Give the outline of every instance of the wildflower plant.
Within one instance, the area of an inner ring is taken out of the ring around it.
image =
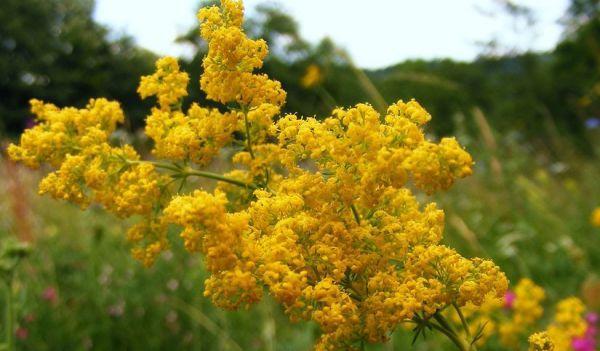
[[[452,186],[455,181],[472,174],[472,158],[454,138],[444,138],[438,143],[426,139],[423,129],[432,116],[416,101],[396,102],[383,115],[367,104],[335,109],[325,120],[280,114],[287,96],[280,83],[254,71],[261,68],[268,51],[265,41],[248,39],[242,28],[243,6],[238,0],[221,0],[221,5],[200,10],[201,36],[209,43],[200,84],[207,97],[223,105],[221,109],[192,105],[185,111],[182,106],[189,78],[173,57],[158,59],[155,73],[142,78],[138,91],[142,98],[156,97],[157,104],[147,117],[145,132],[153,141],[152,159],[143,159],[131,145],[112,145],[110,136],[125,118],[117,102],[93,98],[84,109],[62,108],[35,100],[30,103],[39,123],[21,136],[20,145],[10,145],[8,152],[11,158],[33,168],[45,163],[55,169],[40,182],[40,192],[86,207],[96,202],[119,217],[138,219],[128,232],[134,257],[149,266],[169,245],[167,230],[176,226],[188,252],[203,254],[209,274],[203,293],[221,308],[235,309],[257,303],[267,291],[284,309],[292,321],[313,320],[323,331],[316,350],[358,349],[366,343],[384,342],[399,325],[406,323],[413,325],[416,336],[432,328],[443,333],[461,350],[473,350],[478,336],[471,333],[460,309],[481,307],[488,297],[502,298],[508,287],[506,276],[493,262],[478,258],[468,259],[441,243],[445,215],[434,203],[420,204],[413,190],[429,195]],[[208,171],[207,166],[231,150],[231,171],[222,174]],[[456,309],[466,334],[459,333],[441,313],[447,309]],[[192,178],[214,179],[215,187],[188,187]]]
[[[520,280],[513,290],[507,291],[502,299],[495,296],[487,296],[483,304],[476,306],[468,304],[462,309],[463,316],[468,322],[471,335],[479,335],[476,345],[483,345],[491,338],[497,335],[503,348],[509,350],[523,350],[522,344],[533,331],[537,328],[536,324],[541,318],[544,311],[542,304],[545,298],[545,290],[529,279],[525,278]],[[446,313],[454,325],[460,325],[461,320],[456,311],[450,310]],[[466,334],[466,330],[461,332]]]
[[[553,318],[545,330],[541,332],[531,333],[540,329],[539,324],[543,319],[544,309],[542,304],[546,297],[544,289],[527,278],[522,278],[512,290],[507,291],[504,297],[500,299],[490,295],[480,307],[468,305],[462,308],[463,318],[467,319],[471,334],[476,333],[481,336],[476,341],[477,346],[482,345],[492,338],[496,336],[503,350],[523,350],[525,342],[529,342],[529,349],[537,351],[545,350],[562,351],[596,351],[598,315],[588,309],[578,297],[568,297],[559,301],[556,305]],[[461,323],[456,311],[447,311],[448,319],[456,325]],[[467,329],[460,333],[465,334]]]
[[[592,312],[586,311],[586,307],[582,301],[576,297],[568,297],[558,302],[555,310],[553,319],[545,331],[534,334],[529,338],[530,346],[530,350],[577,351],[592,351],[597,349],[598,314]]]
[[[590,217],[590,223],[595,227],[600,227],[600,207],[596,207],[592,212],[591,216]]]
[[[2,324],[2,328],[5,335],[2,343],[0,343],[0,350],[4,350],[11,351],[16,350],[15,345],[15,306],[13,292],[14,279],[17,267],[21,261],[29,255],[30,251],[30,246],[26,243],[18,241],[10,237],[5,237],[0,242],[0,281],[1,289],[4,290],[4,300],[3,307],[5,316]]]
[[[305,72],[300,82],[302,87],[309,89],[318,86],[322,82],[323,78],[323,74],[320,67],[316,64],[312,64],[307,67]]]

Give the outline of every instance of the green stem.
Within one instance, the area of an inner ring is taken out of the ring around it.
[[[190,168],[180,168],[168,163],[159,162],[155,161],[141,160],[132,161],[130,160],[125,161],[129,164],[141,164],[145,163],[154,165],[155,167],[172,171],[183,177],[192,176],[197,176],[220,181],[236,185],[242,187],[250,189],[258,189],[257,185],[226,177],[220,174],[215,173],[206,171],[197,170]]]
[[[454,334],[455,334],[454,330],[452,328],[442,315],[437,312],[433,315],[433,316],[436,321],[442,326]]]
[[[356,222],[360,225],[361,222],[359,213],[354,204],[351,204],[350,207],[354,216]]]
[[[14,332],[14,310],[12,292],[12,280],[10,277],[5,283],[5,298],[6,304],[5,317],[6,339],[7,351],[15,351]]]
[[[184,176],[197,176],[206,178],[220,181],[225,182],[249,189],[258,189],[258,187],[254,184],[245,183],[245,182],[230,178],[224,176],[216,173],[209,172],[197,170],[186,170],[181,173]]]
[[[429,322],[428,325],[444,334],[445,335],[457,346],[459,350],[464,351],[469,351],[470,349],[469,345],[467,345],[465,341],[459,338],[456,334],[451,331],[446,329],[438,324]]]
[[[253,159],[254,159],[254,153],[253,153],[251,137],[250,130],[250,125],[247,116],[247,111],[245,108],[243,111],[244,117],[245,131],[246,135],[247,147],[250,154]]]
[[[252,144],[252,140],[250,130],[250,124],[248,120],[248,108],[246,107],[242,107],[242,112],[244,116],[244,123],[245,127],[246,141],[248,152],[249,152],[252,159],[255,159],[255,155],[253,151]],[[265,168],[265,175],[264,184],[260,185],[272,192],[268,187],[270,175],[269,170],[268,168]]]
[[[182,171],[182,169],[177,167],[174,165],[167,163],[155,161],[143,160],[125,160],[126,163],[131,165],[138,164],[151,164],[157,168],[159,168],[173,171],[178,173]]]
[[[466,319],[463,314],[459,306],[455,303],[452,304],[456,311],[461,321],[461,323],[465,332],[466,335],[470,340],[471,336],[471,335]]]
[[[464,351],[471,351],[472,349],[470,345],[465,341],[458,337],[455,332],[451,329],[447,329],[447,328],[432,322],[428,320],[423,320],[426,324],[428,326],[440,332],[446,336],[457,346],[459,350]],[[435,319],[439,322],[449,326],[443,317],[439,315],[439,311],[433,315]],[[402,322],[419,324],[420,322],[413,320],[406,319]]]
[[[446,334],[461,350],[468,351],[473,350],[472,345],[467,342],[463,338],[459,337],[450,325],[442,315],[438,312],[433,315],[433,316],[436,321],[438,321],[443,328],[447,330],[448,334]],[[452,337],[449,337],[451,333]]]

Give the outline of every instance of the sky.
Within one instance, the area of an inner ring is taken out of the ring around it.
[[[381,68],[408,59],[450,58],[466,61],[473,59],[485,49],[479,44],[493,40],[499,42],[504,51],[512,49],[544,51],[552,49],[560,38],[563,28],[559,21],[568,6],[569,0],[516,0],[516,2],[530,7],[535,15],[536,23],[531,27],[524,25],[524,21],[516,21],[501,11],[496,0],[284,0],[244,0],[247,11],[250,16],[259,3],[272,3],[279,6],[299,23],[302,36],[314,44],[325,37],[330,37],[340,46],[348,51],[358,65],[365,68]],[[200,0],[97,0],[94,16],[97,21],[109,26],[114,34],[129,34],[140,45],[162,55],[190,55],[190,48],[173,42],[176,37],[188,31],[196,22],[196,10]]]

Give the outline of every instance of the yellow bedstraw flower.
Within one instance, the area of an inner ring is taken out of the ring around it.
[[[539,332],[541,333],[536,333],[530,336],[528,340],[529,340],[529,351],[554,351],[555,349],[554,345],[551,340],[547,333],[548,332]]]
[[[543,314],[541,303],[545,297],[545,293],[543,289],[535,284],[530,279],[524,278],[519,281],[513,291],[507,291],[503,297],[491,295],[486,296],[481,306],[475,306],[470,302],[462,309],[463,317],[469,321],[469,331],[472,336],[480,332],[480,337],[477,344],[482,346],[493,334],[499,334],[501,344],[507,349],[518,350],[522,349],[522,342]],[[448,313],[456,326],[461,327],[461,320],[455,310],[450,310]]]
[[[566,351],[571,350],[573,339],[583,336],[586,333],[587,325],[584,315],[585,307],[582,301],[575,297],[570,297],[559,302],[556,307],[555,315],[553,321],[549,326],[547,330],[548,335],[555,347],[555,351]]]
[[[587,320],[584,314],[586,310],[585,306],[581,300],[575,297],[570,297],[560,301],[556,306],[555,314],[553,320],[550,324],[545,332],[532,335],[530,339],[531,350],[546,350],[542,345],[551,345],[550,350],[560,351],[581,350],[592,350],[596,349],[594,332],[588,335],[590,326],[595,331],[595,320]],[[542,339],[539,335],[543,335]]]
[[[536,321],[540,319],[543,313],[543,309],[541,303],[545,298],[545,293],[543,289],[535,284],[529,279],[525,278],[520,280],[512,294],[505,297],[505,307],[509,308],[511,314],[510,319],[502,321],[499,325],[499,330],[500,340],[503,345],[518,350],[522,335],[527,335],[528,331],[533,327]]]
[[[134,258],[149,266],[169,244],[166,233],[169,227],[178,227],[187,252],[204,256],[209,273],[203,292],[219,307],[230,309],[245,307],[260,300],[265,291],[281,304],[291,320],[313,320],[323,332],[315,348],[321,350],[354,350],[365,342],[385,342],[397,326],[415,323],[417,328],[437,328],[462,350],[473,342],[473,335],[456,333],[446,322],[442,311],[449,307],[474,311],[486,310],[504,295],[508,285],[506,277],[492,261],[476,258],[468,259],[443,244],[444,212],[433,203],[421,203],[411,189],[430,194],[449,188],[456,181],[471,174],[473,161],[456,139],[428,140],[423,129],[432,116],[416,101],[396,102],[382,115],[368,104],[336,109],[322,120],[291,115],[279,116],[286,95],[279,83],[253,71],[260,68],[268,51],[265,41],[249,39],[242,29],[243,9],[241,1],[222,0],[221,5],[200,10],[201,34],[209,43],[200,84],[208,98],[226,105],[214,110],[194,104],[185,112],[180,102],[187,94],[188,77],[172,57],[158,60],[155,73],[142,78],[138,91],[142,98],[157,96],[158,104],[147,117],[145,132],[154,143],[152,153],[159,161],[145,160],[129,145],[113,146],[109,139],[123,116],[118,104],[102,99],[91,100],[85,109],[63,108],[33,100],[32,109],[41,123],[23,134],[19,145],[9,146],[10,157],[31,167],[48,164],[54,169],[40,184],[41,192],[85,206],[97,202],[119,217],[133,217],[138,221],[128,232]],[[231,155],[232,168],[221,174],[206,169],[218,155]],[[522,310],[531,313],[518,319],[525,324],[538,313],[533,303],[522,302]],[[216,187],[186,181],[193,176],[216,180]]]
[[[232,140],[232,136],[237,126],[237,115],[233,113],[221,113],[216,109],[203,108],[194,103],[185,115],[182,111],[164,111],[157,108],[153,109],[151,114],[146,120],[145,132],[154,142],[153,153],[157,158],[182,161],[187,159],[200,165],[207,165],[220,150]]]
[[[516,324],[525,325],[532,325],[543,315],[543,310],[541,303],[545,298],[545,293],[543,289],[535,284],[529,279],[525,278],[525,279],[520,280],[515,289],[515,294],[516,296],[512,307],[514,312],[513,317]]]
[[[132,256],[146,266],[151,266],[154,262],[160,253],[167,249],[169,245],[166,235],[166,225],[158,220],[150,218],[142,221],[134,225],[128,230],[127,235],[128,240],[135,245],[131,250]]]
[[[600,207],[598,207],[594,209],[590,217],[590,222],[593,226],[598,227],[600,227]]]
[[[307,68],[303,77],[300,82],[301,86],[305,88],[311,88],[316,86],[320,84],[323,78],[321,70],[318,65],[312,64],[307,67]]]
[[[176,59],[172,57],[165,57],[160,59],[156,63],[157,71],[152,75],[142,77],[138,90],[139,94],[144,98],[155,95],[157,97],[161,110],[168,111],[175,105],[179,104],[181,99],[188,95],[187,88],[189,78],[186,72],[180,72],[178,63]]]
[[[220,7],[202,8],[197,16],[201,22],[201,35],[208,43],[208,53],[203,62],[204,71],[200,83],[208,98],[225,104],[235,102],[247,106],[257,106],[263,103],[269,103],[279,106],[284,103],[286,95],[279,82],[269,79],[266,75],[251,73],[255,70],[262,67],[264,59],[268,53],[267,43],[263,40],[252,40],[247,38],[242,28],[243,7],[240,0],[223,0]]]
[[[123,122],[124,116],[119,104],[101,98],[99,99],[91,99],[85,109],[68,108],[60,109],[54,105],[44,103],[36,99],[31,100],[31,110],[35,115],[39,123],[32,128],[25,131],[21,136],[19,145],[11,144],[8,148],[9,157],[15,161],[19,161],[30,167],[37,167],[42,163],[47,163],[55,167],[59,167],[69,154],[73,155],[79,153],[82,149],[105,143],[116,128],[117,123]]]

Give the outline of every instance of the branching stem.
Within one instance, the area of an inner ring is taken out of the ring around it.
[[[439,325],[434,323],[429,323],[434,329],[438,330],[444,334],[462,351],[475,351],[474,347],[456,333],[450,325],[442,315],[437,311],[433,316],[435,320],[439,323]]]
[[[359,213],[354,204],[351,204],[350,207],[354,216],[355,219],[358,225],[359,223],[359,226],[361,222]]]
[[[11,277],[5,281],[5,324],[6,340],[6,350],[10,351],[14,351],[15,349],[14,335],[15,331],[14,326],[14,311],[12,291],[12,277]]]
[[[250,153],[252,159],[254,159],[254,153],[252,147],[251,135],[250,130],[250,126],[247,115],[247,110],[245,109],[244,108],[242,112],[244,116],[244,120],[246,139],[248,152]]]
[[[452,303],[452,304],[456,311],[460,319],[467,338],[471,338],[471,334],[465,317],[460,308],[456,303]]]
[[[142,160],[127,160],[126,162],[129,164],[141,164],[145,163],[154,165],[155,167],[168,170],[174,172],[176,176],[181,177],[196,176],[211,179],[228,183],[236,185],[244,188],[251,189],[258,189],[257,185],[250,183],[246,183],[242,181],[230,178],[216,173],[205,171],[198,170],[188,167],[184,168],[177,166],[173,164],[154,161]]]

